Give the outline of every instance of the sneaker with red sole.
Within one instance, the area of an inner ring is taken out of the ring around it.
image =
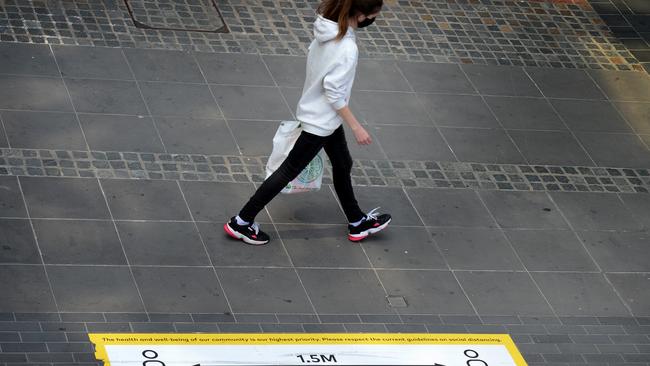
[[[376,211],[380,208],[378,207],[369,212],[360,224],[356,226],[348,225],[348,229],[349,233],[348,238],[350,241],[357,242],[363,240],[371,234],[374,234],[386,228],[391,221],[391,215],[387,214],[376,215]]]
[[[270,240],[270,238],[267,234],[260,230],[258,224],[254,222],[250,224],[246,225],[239,225],[237,222],[236,217],[232,217],[229,222],[224,225],[224,231],[230,236],[236,239],[241,240],[246,244],[255,245],[263,245],[267,244]]]

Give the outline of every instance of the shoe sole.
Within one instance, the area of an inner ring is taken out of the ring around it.
[[[258,241],[251,239],[250,239],[244,235],[239,233],[231,228],[227,222],[224,226],[224,231],[230,236],[235,239],[241,240],[245,243],[251,245],[257,245],[255,246],[263,245],[267,244],[270,241]]]
[[[387,222],[380,226],[375,228],[371,228],[362,232],[358,234],[350,234],[348,235],[348,239],[353,242],[357,242],[362,240],[368,237],[369,235],[374,234],[386,228],[388,225],[392,220],[392,218],[387,221]]]

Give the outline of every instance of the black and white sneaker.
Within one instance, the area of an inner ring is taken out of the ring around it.
[[[267,234],[260,230],[258,224],[254,222],[248,225],[239,225],[237,222],[236,217],[232,217],[229,222],[224,225],[224,229],[227,234],[232,237],[236,239],[241,240],[248,244],[253,245],[263,245],[269,242],[270,238]]]
[[[349,240],[355,242],[361,241],[371,234],[377,233],[387,227],[391,220],[391,216],[387,214],[376,215],[376,211],[380,208],[378,207],[369,212],[360,224],[356,226],[348,225],[349,234],[348,237]]]

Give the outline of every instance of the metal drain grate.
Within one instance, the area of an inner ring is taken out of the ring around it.
[[[226,33],[229,31],[217,6],[214,0],[124,0],[135,26],[139,28],[164,30],[221,33]]]

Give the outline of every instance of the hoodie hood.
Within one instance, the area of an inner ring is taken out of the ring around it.
[[[318,15],[316,20],[314,24],[314,35],[318,42],[323,43],[330,41],[336,38],[339,30],[338,23],[332,21],[327,19],[320,15]],[[353,29],[349,28],[347,32],[346,37],[354,35]]]

